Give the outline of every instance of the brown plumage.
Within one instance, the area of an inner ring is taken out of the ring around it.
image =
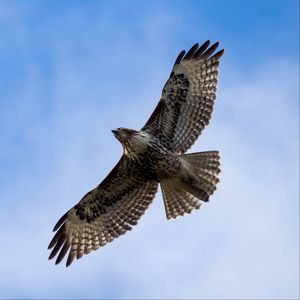
[[[69,266],[75,258],[79,259],[83,255],[95,250],[130,230],[138,221],[150,204],[155,196],[159,183],[161,184],[167,218],[175,218],[200,207],[202,201],[207,202],[216,188],[219,171],[219,151],[211,151],[188,154],[184,154],[196,140],[210,120],[216,95],[219,60],[225,50],[214,52],[220,44],[216,43],[209,47],[210,42],[206,41],[202,46],[195,44],[186,54],[183,50],[177,58],[169,78],[164,87],[160,101],[149,119],[140,131],[122,128],[112,131],[122,145],[125,152],[118,163],[104,180],[94,189],[89,192],[71,209],[58,221],[54,228],[57,232],[47,248],[52,249],[49,259],[54,258],[57,254],[56,264],[60,262],[68,254],[66,265]]]

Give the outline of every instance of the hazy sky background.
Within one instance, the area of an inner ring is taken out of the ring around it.
[[[214,1],[0,1],[0,197],[1,201],[0,220],[0,298],[260,298],[295,299],[299,297],[299,85],[299,1]],[[222,158],[221,181],[210,202],[190,215],[170,221],[166,221],[161,192],[134,230],[103,248],[84,257],[69,268],[49,262],[47,247],[53,234],[51,230],[59,217],[102,180],[120,158],[122,148],[109,130],[118,127],[141,128],[154,108],[176,57],[180,51],[206,39],[219,40],[226,51],[222,59],[218,96],[212,121],[191,151],[220,150]]]

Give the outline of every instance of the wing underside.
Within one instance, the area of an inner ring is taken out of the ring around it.
[[[56,264],[60,263],[64,256],[68,253],[66,265],[69,266],[75,258],[79,259],[84,255],[103,246],[114,239],[132,229],[132,226],[136,225],[138,221],[152,201],[157,191],[158,183],[151,181],[146,181],[134,175],[138,173],[133,166],[129,166],[126,158],[122,157],[120,161],[103,182],[97,187],[85,195],[82,200],[63,216],[54,227],[54,231],[57,231],[48,248],[53,248],[49,258],[50,259],[54,258],[58,253]]]
[[[185,50],[179,54],[176,60],[170,76],[163,89],[161,98],[156,108],[142,130],[143,130],[159,135],[162,140],[178,153],[184,153],[191,147],[201,133],[204,128],[209,122],[213,111],[213,107],[216,96],[218,77],[219,60],[225,50],[221,50],[215,53],[219,43],[216,43],[209,47],[209,40],[201,46],[195,44],[185,55]]]

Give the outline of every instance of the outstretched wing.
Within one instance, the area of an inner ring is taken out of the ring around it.
[[[158,183],[144,179],[142,172],[132,161],[123,156],[119,162],[101,184],[86,194],[81,201],[65,214],[57,223],[53,231],[58,230],[54,237],[50,243],[48,249],[54,248],[49,257],[50,260],[59,252],[58,256],[56,260],[56,264],[60,263],[69,250],[66,266],[69,266],[75,258],[79,259],[83,255],[95,250],[123,234],[127,231],[132,229],[131,225],[136,225],[138,221],[152,201],[157,191]]]
[[[216,95],[219,60],[225,50],[223,49],[216,53],[215,52],[219,44],[218,42],[209,47],[210,42],[208,41],[199,47],[199,44],[195,44],[186,54],[183,50],[177,58],[169,78],[164,87],[162,93],[161,98],[156,108],[142,130],[155,134],[176,151],[180,153],[186,152],[196,140],[210,120]]]

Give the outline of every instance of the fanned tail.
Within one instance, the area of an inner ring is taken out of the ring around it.
[[[199,209],[201,205],[201,201],[197,198],[188,192],[184,190],[179,188],[180,183],[179,183],[174,180],[170,179],[171,180],[165,180],[161,182],[161,185],[167,219],[174,218],[180,215],[184,215],[184,213],[191,213],[192,208]]]
[[[185,213],[190,213],[194,209],[199,209],[202,203],[200,200],[207,202],[215,190],[219,180],[217,176],[220,172],[219,166],[220,166],[219,160],[220,158],[218,151],[209,151],[203,152],[180,155],[187,163],[194,176],[185,180],[179,179],[178,177],[164,180],[160,182],[162,190],[167,219],[174,218]]]

